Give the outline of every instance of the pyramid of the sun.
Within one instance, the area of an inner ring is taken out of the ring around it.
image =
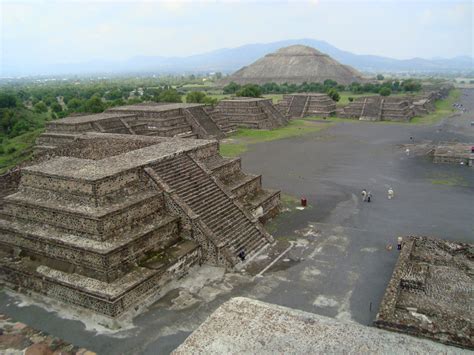
[[[278,83],[283,83],[300,84],[304,82],[323,82],[328,79],[334,80],[340,84],[349,84],[353,82],[360,82],[364,80],[361,74],[353,68],[342,64],[338,62],[326,54],[322,53],[311,47],[300,45],[295,45],[283,48],[275,52],[267,55],[248,66],[244,67],[225,79],[225,82],[235,82],[239,84],[246,84],[248,83],[261,84],[273,82]]]

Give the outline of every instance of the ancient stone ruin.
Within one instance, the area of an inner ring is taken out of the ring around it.
[[[447,142],[445,143],[440,143],[433,147],[432,154],[434,163],[461,164],[466,166],[473,167],[474,165],[474,143],[469,143]]]
[[[182,275],[194,264],[209,263],[231,268],[239,262],[238,254],[242,249],[250,257],[273,240],[259,223],[279,211],[279,192],[262,189],[261,176],[242,173],[239,158],[225,159],[219,155],[217,140],[188,139],[94,132],[78,133],[96,125],[105,129],[127,130],[125,122],[133,129],[131,117],[106,112],[100,120],[76,119],[55,122],[54,129],[62,133],[45,133],[39,140],[36,164],[23,168],[19,189],[5,198],[0,218],[0,276],[8,287],[23,293],[37,293],[111,317],[116,317],[146,301],[150,297],[159,293],[165,283]],[[109,122],[123,126],[115,128]]]
[[[473,295],[474,245],[432,238],[431,237],[405,237],[399,258],[376,317],[375,324],[378,327],[428,338],[447,344],[474,349],[473,334],[473,312],[469,311],[473,303]]]
[[[281,48],[276,52],[268,54],[262,58],[251,64],[242,68],[220,82],[224,85],[230,82],[235,82],[239,84],[246,84],[251,83],[255,84],[276,83],[302,84],[304,82],[318,82],[322,83],[327,79],[333,80],[340,84],[348,85],[354,82],[362,82],[366,81],[360,73],[352,67],[339,63],[328,55],[321,52],[311,47],[302,45],[292,45],[292,46]]]
[[[415,115],[411,101],[406,97],[392,97],[370,96],[365,97],[360,97],[351,102],[340,110],[338,112],[339,117],[356,119],[360,120],[377,121],[392,121],[409,122]]]
[[[271,99],[257,98],[234,98],[220,101],[213,111],[209,113],[214,120],[223,132],[229,132],[233,130],[237,127],[243,127],[259,129],[272,129],[286,125],[288,121],[286,117],[279,111],[274,106]]]
[[[224,135],[214,121],[209,117],[202,104],[169,104],[145,103],[136,105],[116,107],[108,110],[104,113],[82,116],[73,116],[47,123],[47,131],[51,137],[65,133],[77,133],[90,132],[113,133],[155,136],[189,138],[220,138]]]
[[[278,110],[287,117],[292,118],[299,118],[309,116],[315,116],[328,117],[334,115],[336,112],[336,104],[327,94],[313,93],[300,93],[298,94],[288,94],[284,95],[281,101],[277,105]]]

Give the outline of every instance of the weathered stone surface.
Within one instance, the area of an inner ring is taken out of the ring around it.
[[[335,80],[337,83],[347,85],[353,82],[360,82],[365,80],[360,73],[351,67],[341,64],[326,54],[322,53],[311,47],[300,45],[294,45],[288,47],[282,48],[275,52],[267,55],[248,66],[242,68],[224,80],[223,83],[234,82],[241,84],[254,83],[254,84],[277,83],[281,84],[285,83],[298,84],[305,82],[323,82],[328,79]]]
[[[474,266],[473,259],[474,245],[470,244],[452,242],[426,237],[405,237],[399,258],[376,317],[375,325],[379,327],[433,339],[444,343],[474,349],[473,334],[473,316],[472,307],[474,300],[472,291]]]
[[[350,322],[345,322],[310,313],[245,298],[233,298],[219,308],[172,353],[175,354],[187,354],[194,353],[217,354],[230,353],[257,354],[317,354],[340,353],[402,353],[421,354],[434,353],[453,354],[464,353],[462,349],[453,348],[426,340],[384,331]]]
[[[334,115],[336,112],[336,104],[327,94],[311,93],[301,93],[299,94],[291,94],[283,95],[283,99],[277,105],[278,109],[284,114],[290,118],[298,118],[308,116],[317,116],[328,117]]]
[[[278,111],[272,103],[272,99],[254,98],[234,98],[232,99],[226,99],[219,102],[214,111],[210,113],[214,118],[223,131],[229,131],[236,127],[244,127],[260,129],[273,129],[287,124],[287,118]]]
[[[237,263],[237,255],[243,247],[249,256],[273,240],[251,215],[253,206],[246,210],[238,201],[262,190],[260,177],[243,174],[240,169],[240,161],[231,168],[235,175],[229,186],[224,185],[223,175],[216,177],[206,166],[205,162],[224,160],[218,153],[218,143],[214,140],[196,140],[89,132],[84,134],[68,134],[69,138],[59,146],[38,157],[38,164],[23,168],[21,181],[17,191],[3,199],[3,209],[0,218],[0,276],[7,286],[25,293],[36,292],[111,317],[116,317],[144,302],[163,287],[168,281],[181,277],[194,265],[206,262],[232,267]],[[271,199],[261,199],[260,204],[273,212],[279,207],[279,192],[274,192]],[[221,175],[226,168],[221,166]]]
[[[474,143],[463,143],[453,142],[451,143],[447,142],[436,145],[433,150],[433,161],[436,163],[461,164],[466,166],[473,167],[474,165],[474,153],[473,151]]]

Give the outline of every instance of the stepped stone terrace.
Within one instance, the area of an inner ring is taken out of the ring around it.
[[[274,106],[271,99],[257,98],[234,98],[220,101],[213,111],[209,113],[214,120],[225,133],[233,130],[237,127],[243,127],[259,129],[272,129],[286,125],[288,122],[287,118]]]
[[[281,113],[290,118],[299,118],[309,116],[317,116],[328,117],[334,115],[336,112],[336,104],[327,94],[309,93],[300,93],[298,94],[291,94],[283,95],[283,99],[277,104],[277,107]]]
[[[365,97],[360,97],[351,102],[342,109],[338,111],[338,116],[346,118],[350,118],[362,120],[375,121],[391,121],[408,122],[415,116],[415,112],[413,109],[412,99],[407,97],[392,97],[370,96]]]
[[[40,137],[37,164],[22,168],[20,184],[16,192],[4,198],[3,208],[0,214],[0,276],[7,286],[20,292],[41,294],[110,317],[118,317],[129,309],[138,307],[148,299],[157,295],[167,282],[184,274],[194,265],[208,263],[232,268],[239,262],[238,254],[243,248],[250,257],[273,240],[259,222],[279,212],[279,191],[264,190],[261,185],[261,176],[246,174],[240,170],[240,158],[225,159],[218,154],[218,141],[88,132],[80,134],[63,134],[62,144],[45,149]]]
[[[111,133],[188,138],[222,138],[223,134],[217,125],[209,116],[201,104],[190,104],[176,103],[172,104],[145,103],[129,106],[115,107],[101,114],[68,117],[47,124],[47,132],[52,133],[92,132]]]
[[[473,314],[472,310],[473,298],[474,245],[470,244],[446,241],[429,237],[417,237],[405,237],[399,258],[378,312],[375,323],[378,327],[428,338],[447,344],[473,349]]]
[[[463,143],[454,142],[450,143],[441,143],[434,147],[433,152],[433,161],[436,163],[461,164],[466,166],[473,167],[474,165],[474,143]]]

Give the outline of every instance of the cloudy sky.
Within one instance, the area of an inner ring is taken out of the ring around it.
[[[99,59],[106,60],[120,60],[142,55],[159,56],[185,56],[225,47],[234,47],[246,44],[300,38],[312,38],[326,41],[338,48],[360,54],[373,54],[402,59],[416,57],[452,57],[460,55],[473,55],[473,6],[471,1],[442,0],[434,1],[385,0],[369,1],[317,1],[142,1],[131,2],[119,1],[16,1],[0,0],[1,28],[1,65],[29,65],[34,62],[44,64],[80,62]]]

